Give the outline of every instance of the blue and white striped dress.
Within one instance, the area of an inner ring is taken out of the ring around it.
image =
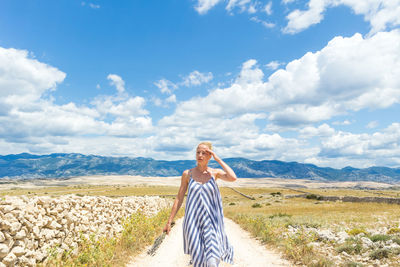
[[[233,265],[233,248],[229,243],[224,229],[223,212],[221,197],[218,186],[213,176],[204,185],[194,180],[190,171],[190,179],[188,187],[188,193],[186,202],[185,213],[183,224],[184,254],[191,254],[192,262],[194,267],[208,267],[213,258],[218,264],[221,260]]]

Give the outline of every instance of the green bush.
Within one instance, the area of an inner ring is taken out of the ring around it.
[[[276,217],[280,218],[283,217],[288,217],[288,218],[292,217],[292,215],[284,213],[277,213],[279,214],[274,214],[268,217],[271,219],[275,218]]]
[[[279,192],[274,192],[270,193],[270,195],[275,196],[281,196],[282,194],[282,193],[278,191]]]
[[[336,249],[338,253],[345,252],[348,254],[360,254],[362,250],[362,244],[361,240],[354,238],[349,238],[351,239],[347,239],[345,243],[337,247]]]
[[[374,242],[382,241],[386,241],[391,239],[391,237],[389,235],[377,234],[372,236],[371,235],[370,240]]]
[[[400,233],[400,228],[392,228],[388,230],[387,234],[396,234]]]
[[[252,206],[252,208],[261,208],[262,207],[260,203],[254,203]]]
[[[369,255],[371,259],[377,260],[377,259],[379,260],[384,258],[388,258],[390,253],[390,250],[386,249],[379,249],[374,251]]]
[[[307,199],[322,200],[322,196],[321,196],[314,194],[307,194],[306,197]]]
[[[366,234],[364,235],[368,235],[368,233],[366,231],[366,230],[358,228],[354,228],[350,230],[345,231],[351,236],[355,236],[361,233]]]

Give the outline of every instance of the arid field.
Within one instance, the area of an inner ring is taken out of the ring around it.
[[[368,182],[348,182],[328,183],[306,180],[294,180],[270,178],[252,179],[245,178],[232,183],[218,181],[223,199],[225,216],[233,220],[259,240],[267,247],[280,253],[295,266],[400,266],[400,204],[329,201],[321,200],[320,196],[352,196],[357,197],[400,198],[400,188],[396,185]],[[28,197],[45,196],[56,197],[69,194],[80,196],[105,196],[112,197],[135,196],[160,196],[167,199],[173,200],[179,188],[180,177],[99,176],[79,177],[62,180],[39,180],[0,184],[0,196],[11,195],[23,195]],[[136,255],[144,247],[139,247],[136,251],[126,252],[124,246],[119,246],[118,249],[111,250],[124,258],[128,255]],[[160,234],[163,222],[168,214],[168,210],[157,223],[154,234]],[[90,254],[94,261],[99,254],[86,250],[86,258],[79,258],[74,263],[87,259]],[[115,262],[116,256],[110,262],[111,266],[120,265]],[[149,236],[146,243],[151,243],[154,237]],[[110,253],[110,247],[103,248]],[[182,209],[178,217],[183,215]]]

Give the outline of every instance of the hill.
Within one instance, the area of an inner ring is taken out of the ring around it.
[[[155,160],[151,158],[110,157],[76,154],[75,153],[67,154],[34,155],[26,153],[21,154],[0,156],[0,178],[17,179],[52,178],[66,178],[75,176],[96,175],[130,175],[153,176],[180,176],[185,169],[191,168],[196,165],[194,160],[179,160],[173,161]],[[229,164],[236,173],[238,177],[245,178],[278,177],[292,179],[307,179],[329,181],[372,181],[393,183],[400,182],[400,168],[378,167],[373,167],[361,169],[349,167],[338,169],[317,166],[312,164],[306,164],[295,162],[286,162],[274,160],[268,160],[256,161],[243,158],[228,158],[223,160]],[[218,167],[218,164],[214,161],[210,161],[210,167]]]

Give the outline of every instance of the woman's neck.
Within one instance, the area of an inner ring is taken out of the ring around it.
[[[198,171],[200,171],[202,173],[206,172],[208,170],[208,166],[206,165],[197,165],[197,167],[196,167]]]

